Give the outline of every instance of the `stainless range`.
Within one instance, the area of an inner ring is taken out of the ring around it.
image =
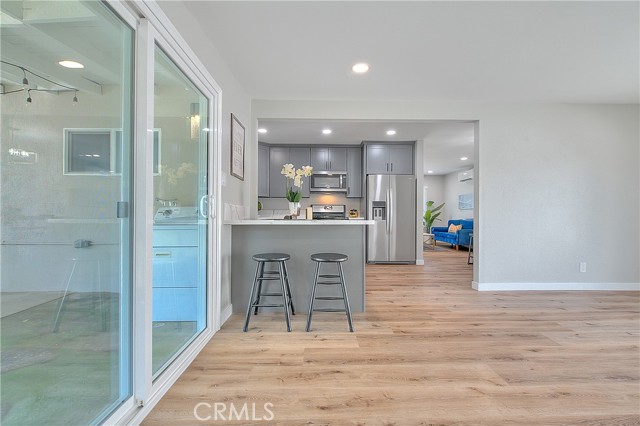
[[[346,207],[345,205],[318,204],[313,204],[312,207],[312,219],[317,220],[347,220]]]

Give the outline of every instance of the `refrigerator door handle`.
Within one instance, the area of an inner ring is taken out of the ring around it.
[[[391,212],[390,195],[390,191],[391,190],[387,189],[386,200],[386,233],[390,235],[390,216]]]
[[[389,234],[392,234],[393,231],[392,226],[392,221],[394,218],[394,211],[395,207],[393,204],[393,195],[391,189],[389,189],[388,192],[389,193],[388,216],[387,218],[388,222]]]

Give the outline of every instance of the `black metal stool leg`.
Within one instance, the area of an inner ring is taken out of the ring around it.
[[[282,262],[283,266],[285,278],[287,292],[290,306],[291,310],[291,315],[295,315],[295,311],[292,299],[292,297],[289,280],[288,271],[286,266],[286,262]]]
[[[256,296],[254,301],[252,303],[256,305],[254,309],[254,315],[258,315],[259,306],[256,306],[260,303],[263,281],[259,278],[264,278],[265,275],[264,270],[265,266],[265,262],[259,262],[260,270],[257,277],[258,279],[258,284]]]
[[[309,309],[306,327],[306,332],[309,332],[312,319],[315,296],[318,281],[320,264],[318,261],[316,264],[315,278],[314,279],[312,290],[309,307]]]
[[[352,320],[350,307],[345,283],[344,274],[342,266],[342,263],[337,263],[338,271],[340,276],[341,286],[342,291],[344,300],[345,308],[350,332],[354,331]]]
[[[283,304],[287,329],[288,332],[291,332],[291,321],[289,311],[289,303],[285,280],[284,270],[283,269],[284,261],[279,261],[280,281],[282,290]]]
[[[259,273],[261,269],[261,266],[264,267],[264,262],[258,262],[251,291],[249,298],[244,327],[242,331],[247,332],[249,324],[251,313],[252,307],[254,303],[254,293],[257,291]]]

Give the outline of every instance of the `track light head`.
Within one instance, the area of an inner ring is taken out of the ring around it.
[[[77,93],[77,91],[74,92],[73,102],[76,103],[78,102]]]
[[[28,96],[26,100],[27,103],[32,103],[32,99],[30,94],[30,90],[28,90]]]
[[[22,82],[22,84],[26,86],[27,84],[28,86],[29,82],[26,75],[26,71],[23,67],[22,69],[24,76]]]

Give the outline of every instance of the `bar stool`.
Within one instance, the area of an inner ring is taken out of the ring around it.
[[[470,240],[468,252],[468,258],[467,263],[469,264],[473,264],[474,260],[473,245],[474,245],[473,240],[473,234],[470,235]]]
[[[347,317],[350,332],[354,331],[353,327],[350,307],[343,273],[342,262],[348,261],[348,256],[344,254],[334,253],[317,253],[310,256],[311,260],[317,262],[315,276],[311,296],[308,316],[307,320],[306,331],[309,332],[311,324],[313,312],[345,312]],[[316,297],[316,290],[318,285],[340,285],[343,297],[327,296]],[[344,300],[344,309],[338,308],[314,308],[314,304],[315,300]],[[324,263],[335,263],[339,274],[320,274],[320,265]],[[339,278],[339,281],[319,281],[319,278],[323,278],[332,279]]]
[[[293,316],[295,312],[292,300],[288,274],[285,261],[290,259],[290,255],[283,253],[262,253],[252,256],[252,259],[258,262],[248,304],[243,332],[247,332],[252,310],[254,311],[254,315],[258,315],[258,309],[262,307],[283,307],[284,309],[287,331],[291,331],[290,309]],[[280,281],[282,293],[262,293],[263,281],[276,281]],[[282,297],[283,304],[261,304],[261,298],[275,296]],[[270,271],[265,271],[265,263],[278,263],[278,270]]]

